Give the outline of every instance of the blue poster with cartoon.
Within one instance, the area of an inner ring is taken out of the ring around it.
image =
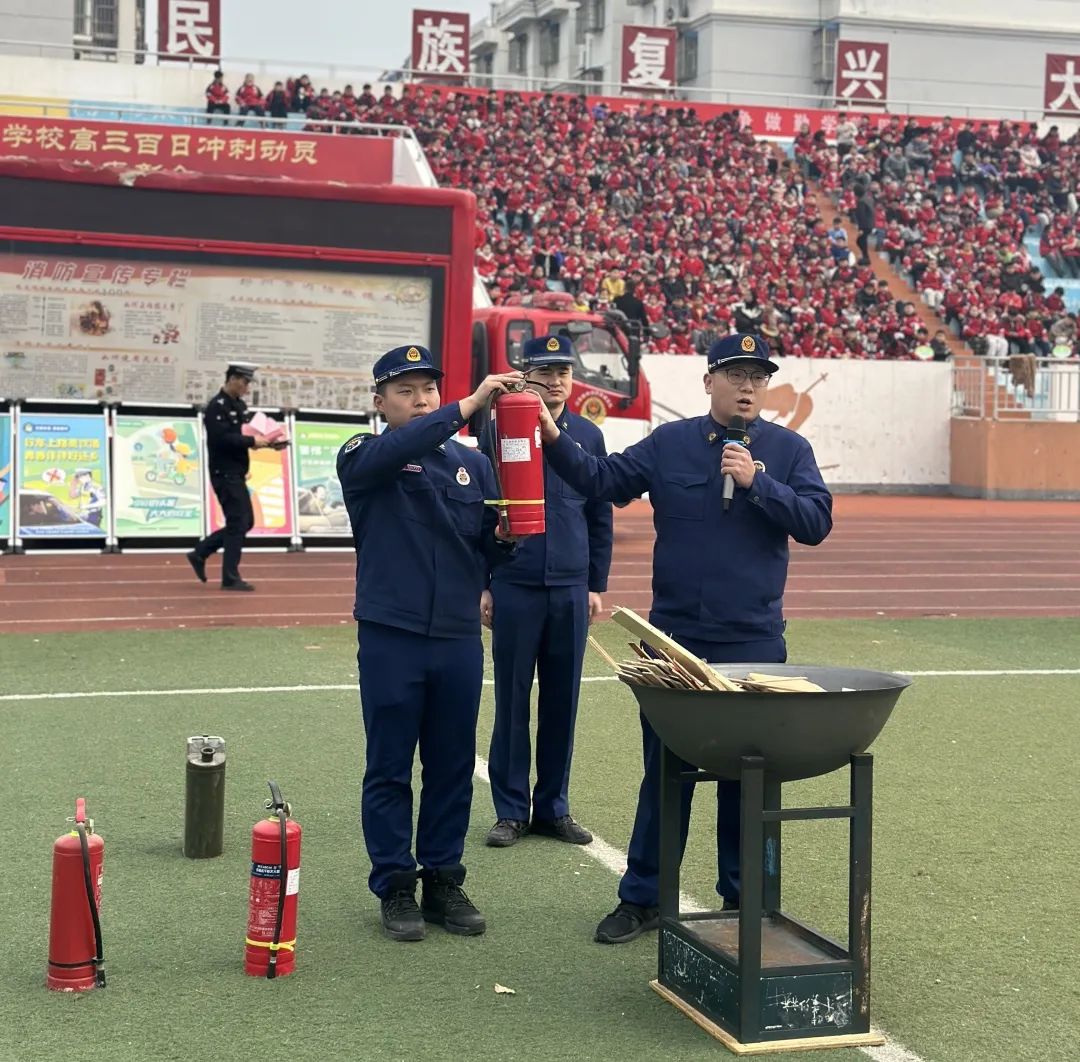
[[[104,414],[47,414],[21,414],[17,420],[18,436],[16,442],[17,470],[16,480],[17,494],[16,535],[21,538],[54,537],[104,538],[108,531],[108,473],[106,420]]]
[[[11,444],[11,413],[0,413],[0,540],[6,539],[10,535],[11,521],[11,497],[14,477]]]

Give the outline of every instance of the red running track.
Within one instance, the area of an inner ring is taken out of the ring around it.
[[[785,606],[788,618],[1080,616],[1080,502],[991,502],[974,500],[840,495],[836,498],[834,533],[818,548],[794,546]],[[199,584],[182,555],[129,552],[123,555],[38,553],[0,558],[0,633],[203,627],[333,625],[352,622],[353,556],[350,552],[268,553],[249,548],[243,562],[244,576],[259,586],[255,594],[223,594],[213,583],[218,561],[210,562],[211,584]],[[648,503],[640,502],[616,512],[616,551],[605,606],[623,605],[645,613],[649,606],[653,533]]]

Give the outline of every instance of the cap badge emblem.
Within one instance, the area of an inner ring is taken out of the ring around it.
[[[422,356],[418,349],[414,347],[410,347],[406,354],[406,360],[410,362],[417,362],[422,360]]]
[[[546,349],[550,352],[558,352],[560,347],[559,340],[555,337],[551,337],[546,344]]]
[[[754,338],[750,336],[744,336],[741,342],[741,349],[745,352],[754,352],[756,346]]]

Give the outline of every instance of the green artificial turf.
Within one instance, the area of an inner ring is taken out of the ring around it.
[[[595,923],[615,904],[617,876],[583,850],[532,837],[505,852],[482,846],[493,817],[488,789],[478,782],[466,855],[470,893],[490,919],[486,937],[457,940],[435,928],[422,944],[397,945],[381,937],[357,819],[363,742],[355,690],[354,629],[344,627],[7,636],[0,640],[0,693],[328,685],[342,690],[3,701],[0,799],[5,815],[6,960],[0,968],[0,1060],[176,1059],[699,1059],[727,1057],[723,1049],[647,988],[655,972],[655,936],[616,948],[591,943]],[[1073,1057],[1080,1036],[1075,851],[1080,824],[1075,765],[1080,755],[1080,676],[917,677],[875,747],[873,1019],[928,1062],[1053,1062]],[[915,670],[1079,667],[1080,623],[1072,620],[895,621],[796,621],[788,632],[792,660]],[[103,917],[110,986],[83,996],[60,996],[43,989],[48,925],[50,849],[78,795],[86,795],[106,843]],[[268,776],[279,780],[304,829],[297,974],[272,984],[242,975],[250,826],[261,813]],[[571,795],[575,816],[618,849],[626,849],[640,774],[640,743],[634,699],[618,682],[584,686]],[[842,939],[847,834],[841,822],[785,825],[783,909]],[[197,863],[182,857],[184,740],[200,731],[224,734],[229,747],[225,857]],[[683,872],[683,890],[707,904],[715,875],[712,794],[701,787]],[[845,800],[843,772],[784,787],[788,805]],[[606,623],[595,632],[619,656],[625,633]],[[486,687],[478,747],[485,753],[493,709]],[[865,1056],[827,1050],[813,1055],[824,1062]],[[586,674],[604,676],[606,668],[590,653]],[[516,989],[513,996],[494,993],[495,982]]]

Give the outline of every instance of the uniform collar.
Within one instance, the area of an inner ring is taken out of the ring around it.
[[[727,432],[727,427],[720,424],[708,413],[701,418],[701,432],[707,443],[711,445],[722,440]],[[760,415],[748,423],[746,430],[752,441],[756,436],[760,428],[761,420]]]

